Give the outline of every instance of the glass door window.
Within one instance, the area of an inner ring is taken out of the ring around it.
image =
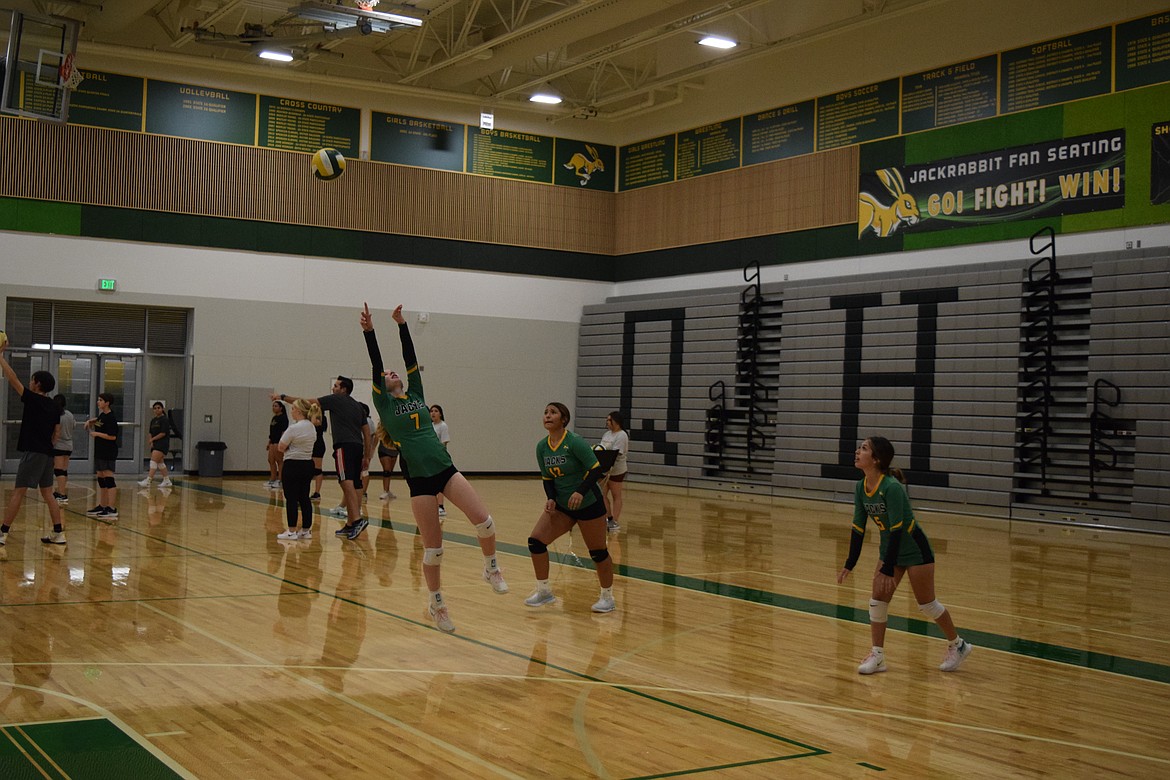
[[[119,447],[118,460],[139,463],[143,456],[142,410],[140,396],[141,357],[136,356],[128,357],[118,356],[100,356],[100,391],[112,394],[114,398],[112,408],[119,422]]]
[[[58,393],[65,395],[67,408],[74,416],[76,421],[73,438],[74,448],[71,463],[90,460],[91,450],[91,439],[84,427],[84,422],[96,412],[96,386],[95,357],[63,355],[58,357],[54,374],[57,380],[57,389],[54,395]]]

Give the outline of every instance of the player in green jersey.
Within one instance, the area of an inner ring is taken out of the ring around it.
[[[528,606],[537,607],[553,603],[556,599],[549,584],[549,565],[548,545],[572,529],[577,523],[596,568],[601,590],[599,599],[592,607],[592,611],[601,613],[614,611],[615,605],[612,589],[613,581],[613,564],[607,549],[606,506],[597,484],[603,473],[594,451],[582,437],[566,429],[571,414],[564,404],[553,402],[544,407],[543,424],[548,433],[537,445],[536,452],[546,496],[544,509],[528,539],[528,543],[537,581],[537,590],[524,601]]]
[[[872,521],[880,530],[880,562],[874,577],[869,610],[872,642],[871,651],[858,668],[858,673],[866,675],[885,672],[884,641],[887,626],[889,603],[903,576],[908,575],[920,611],[939,625],[948,640],[948,648],[940,669],[947,672],[956,670],[972,650],[972,646],[959,636],[949,612],[936,598],[934,580],[934,556],[928,540],[913,512],[905,487],[902,472],[890,466],[895,454],[893,445],[884,437],[873,436],[863,441],[856,450],[854,465],[865,473],[855,488],[855,503],[849,555],[837,578],[839,584],[844,582],[857,563],[865,536],[867,522]]]
[[[410,492],[412,511],[424,544],[423,571],[430,595],[428,613],[442,631],[453,632],[454,627],[440,589],[440,565],[443,549],[437,495],[443,493],[467,516],[474,526],[484,559],[483,579],[499,594],[509,591],[497,561],[494,522],[485,505],[469,482],[455,467],[446,449],[436,436],[424,396],[422,379],[414,346],[400,305],[393,310],[393,319],[397,323],[408,384],[394,371],[385,372],[369,308],[365,305],[360,319],[372,367],[373,390],[372,400],[385,434],[399,452],[401,467]]]

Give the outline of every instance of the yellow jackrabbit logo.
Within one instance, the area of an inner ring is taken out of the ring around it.
[[[901,225],[912,226],[920,222],[920,212],[914,197],[906,192],[903,177],[896,168],[878,170],[876,174],[894,199],[889,205],[884,205],[872,194],[865,192],[859,193],[858,238],[862,237],[870,229],[877,237],[890,237]]]
[[[563,167],[574,171],[582,187],[586,185],[595,171],[605,171],[604,165],[596,148],[586,144],[585,149],[591,155],[592,159],[587,158],[579,152],[575,153]]]

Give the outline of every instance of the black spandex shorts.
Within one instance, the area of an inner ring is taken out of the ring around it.
[[[53,457],[63,457],[61,456],[71,457],[74,451],[70,450],[63,450],[54,448],[51,453]]]
[[[169,454],[169,450],[165,448],[156,445],[152,445],[151,452],[159,452],[165,455]]]
[[[432,476],[416,478],[406,475],[405,477],[411,496],[435,496],[442,492],[448,483],[458,472],[457,468],[453,465],[441,472]]]
[[[319,440],[314,444],[311,457],[314,458],[323,458],[325,454],[326,448],[324,441]]]
[[[362,445],[357,443],[346,443],[335,448],[334,455],[339,482],[352,481],[355,488],[360,490],[362,485],[362,462],[364,449]]]
[[[378,458],[387,457],[392,457],[397,458],[399,455],[399,450],[385,447],[383,444],[379,443],[377,449]]]
[[[606,517],[606,507],[604,501],[599,496],[595,495],[595,502],[585,507],[581,507],[575,510],[571,510],[558,504],[556,506],[556,510],[560,513],[575,521],[583,521],[599,519]]]

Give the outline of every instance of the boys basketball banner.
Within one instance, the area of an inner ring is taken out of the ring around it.
[[[1065,139],[1032,144],[927,163],[885,168],[860,175],[858,208],[858,237],[889,237],[900,231],[925,232],[1045,217],[1051,217],[1122,208],[1125,204],[1125,129],[1120,129]]]

